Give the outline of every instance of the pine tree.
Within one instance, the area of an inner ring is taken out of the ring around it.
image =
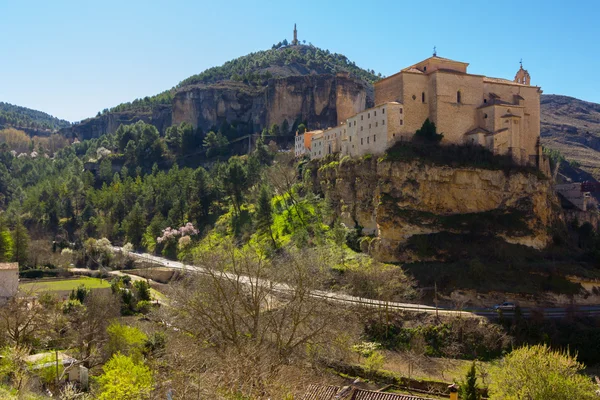
[[[277,247],[277,244],[274,238],[273,233],[271,228],[273,221],[273,211],[271,201],[272,196],[270,191],[267,186],[262,186],[259,195],[256,207],[256,215],[257,227],[261,233],[269,235],[273,245],[273,247]]]
[[[139,203],[136,203],[132,209],[123,222],[124,227],[127,240],[138,250],[141,246],[143,234],[146,227],[146,216],[144,212]]]
[[[290,129],[289,124],[290,123],[286,120],[288,119],[284,119],[283,123],[282,123],[280,135],[284,136],[288,135]]]
[[[25,263],[27,260],[28,255],[29,237],[27,230],[23,224],[19,220],[16,225],[12,236],[13,248],[13,255],[15,262],[18,262],[20,266]]]

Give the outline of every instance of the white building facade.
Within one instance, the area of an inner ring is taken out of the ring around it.
[[[18,263],[0,263],[0,302],[4,302],[13,297],[17,294],[18,290],[19,280],[19,270]]]

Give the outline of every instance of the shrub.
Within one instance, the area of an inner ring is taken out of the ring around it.
[[[577,362],[575,357],[571,356],[568,352],[554,351],[545,345],[536,345],[515,350],[506,356],[500,365],[492,370],[491,377],[492,383],[489,388],[491,399],[576,399],[581,400],[598,398],[595,393],[597,387],[590,378],[580,373],[584,368],[583,364]]]
[[[28,270],[20,271],[19,274],[20,278],[35,279],[45,277],[55,277],[59,276],[60,272],[60,270],[38,269],[30,269]]]

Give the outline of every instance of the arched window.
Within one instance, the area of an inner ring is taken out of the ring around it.
[[[425,103],[425,94],[426,93],[422,92],[422,103]]]
[[[457,103],[461,103],[461,92],[459,91],[457,91]]]

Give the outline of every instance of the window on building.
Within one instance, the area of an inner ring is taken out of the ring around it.
[[[484,103],[487,103],[487,99],[484,99]]]
[[[367,137],[367,144],[369,144],[369,141],[370,137]]]
[[[361,145],[363,145],[363,138],[361,138]]]
[[[376,141],[376,135],[374,135],[374,144]]]
[[[393,136],[394,137],[397,135],[394,133]]]
[[[484,115],[484,119],[487,119],[488,118],[488,114],[486,112]]]
[[[427,67],[426,66],[423,68],[424,72],[428,71],[427,70]]]
[[[369,124],[369,129],[371,129],[371,124]]]
[[[363,126],[362,127],[361,125],[360,130],[363,131]]]
[[[403,114],[403,110],[402,107],[399,111],[400,114]]]
[[[385,120],[382,120],[382,125],[385,125]]]
[[[457,91],[457,103],[461,103],[461,92],[459,91]]]
[[[385,114],[385,108],[382,109],[382,114]]]
[[[370,111],[368,114],[368,118],[370,118]]]
[[[425,103],[425,94],[426,93],[422,92],[422,103]]]
[[[375,126],[378,127],[378,122],[376,122]]]
[[[376,111],[374,111],[374,117],[376,117]]]
[[[400,125],[403,125],[403,121],[402,118],[400,121]]]
[[[352,136],[350,136],[349,139],[350,143],[352,140]]]
[[[361,121],[362,121],[364,116],[362,114],[361,117]]]

